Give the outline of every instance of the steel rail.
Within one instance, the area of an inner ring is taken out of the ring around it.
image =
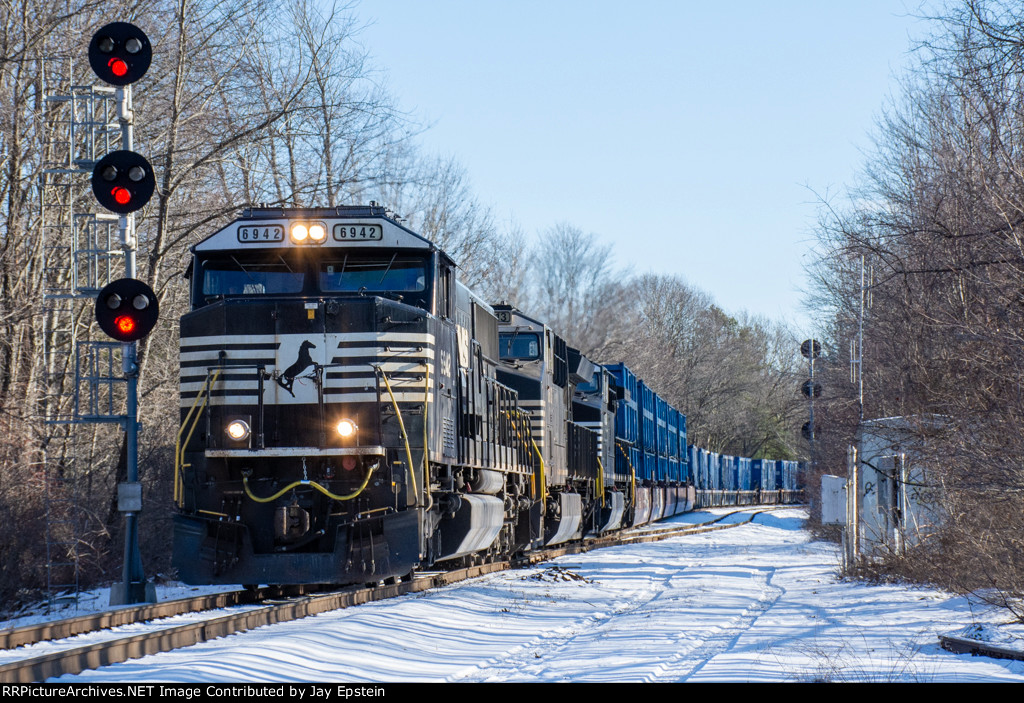
[[[66,638],[99,630],[204,610],[254,603],[259,600],[259,594],[244,590],[239,590],[173,600],[155,604],[146,604],[87,614],[59,620],[16,627],[0,631],[0,649],[9,649],[45,641]]]

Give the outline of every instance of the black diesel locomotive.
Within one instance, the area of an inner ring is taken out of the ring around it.
[[[458,564],[515,554],[671,515],[693,507],[697,488],[687,470],[685,434],[676,434],[676,469],[644,474],[639,439],[615,419],[636,402],[618,376],[572,349],[548,326],[507,305],[489,306],[458,281],[456,262],[374,202],[368,206],[324,209],[253,209],[194,247],[190,271],[192,310],[180,320],[181,423],[175,455],[174,563],[186,583],[279,584],[372,582],[404,576],[419,566]]]

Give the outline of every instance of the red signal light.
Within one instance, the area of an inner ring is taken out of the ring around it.
[[[129,68],[127,63],[123,60],[118,58],[111,58],[108,62],[108,66],[113,74],[115,76],[119,78],[125,76],[128,72]]]
[[[120,342],[133,342],[143,338],[152,331],[157,321],[159,313],[159,304],[155,294],[149,286],[142,282],[134,279],[120,279],[105,286],[98,294],[95,309],[96,320],[105,334]]]
[[[130,335],[135,329],[137,325],[136,320],[132,317],[122,315],[124,316],[118,316],[115,320],[115,324],[119,332],[125,335]]]
[[[115,201],[120,205],[127,205],[131,200],[131,194],[126,188],[116,187],[111,190],[111,194]]]

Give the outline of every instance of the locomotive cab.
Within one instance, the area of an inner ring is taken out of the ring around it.
[[[283,248],[245,251],[211,252],[197,255],[192,293],[193,310],[233,298],[251,299],[258,297],[316,297],[335,298],[381,296],[434,313],[436,303],[434,284],[438,277],[435,272],[446,264],[438,252],[426,253],[416,250],[335,249],[331,248],[305,249]]]

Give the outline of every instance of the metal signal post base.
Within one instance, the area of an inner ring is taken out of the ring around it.
[[[138,379],[137,342],[123,344],[124,371],[127,379],[127,395],[126,414],[123,425],[126,433],[126,482],[118,485],[118,508],[125,514],[124,535],[124,551],[121,583],[112,585],[110,593],[110,605],[120,605],[156,602],[155,586],[146,582],[139,545],[138,524],[138,514],[141,510],[142,496],[138,473],[138,414],[137,391]]]
[[[138,474],[138,380],[139,372],[136,341],[123,344],[123,370],[127,380],[126,415],[124,423],[126,438],[126,482],[118,486],[118,509],[125,514],[124,529],[124,552],[121,584],[111,586],[110,605],[119,605],[155,602],[155,586],[146,583],[139,546],[138,515],[142,506],[141,486]],[[134,212],[120,216],[121,239],[125,255],[125,273],[127,278],[134,279],[136,275],[136,253],[137,243]],[[133,148],[133,123],[131,85],[118,89],[119,107],[123,148],[129,151]]]

